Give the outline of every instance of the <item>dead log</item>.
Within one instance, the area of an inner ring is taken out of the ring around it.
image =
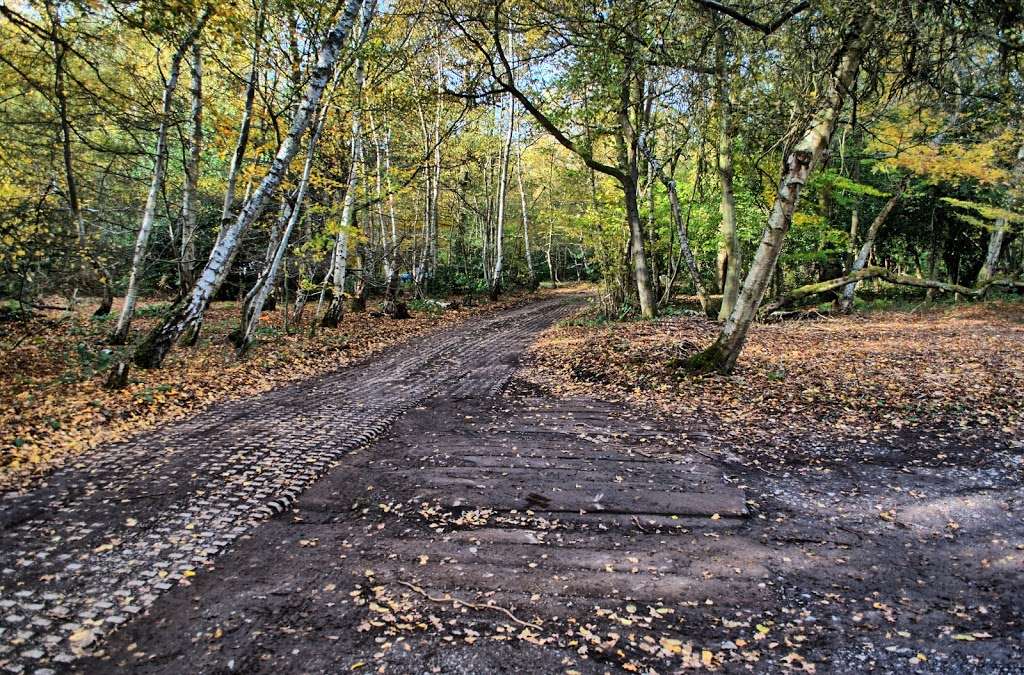
[[[1010,279],[992,279],[974,288],[903,274],[895,273],[883,267],[871,266],[842,277],[806,285],[794,289],[763,306],[761,314],[765,316],[815,296],[855,283],[875,278],[879,278],[892,284],[918,287],[938,290],[950,293],[956,293],[967,297],[976,298],[984,296],[990,286],[995,285],[1017,288],[1024,288],[1024,282]]]

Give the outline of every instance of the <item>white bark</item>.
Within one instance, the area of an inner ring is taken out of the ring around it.
[[[378,204],[378,211],[385,282],[390,291],[394,276],[398,274],[398,235],[394,196],[391,181],[390,144],[391,133],[385,113],[383,135],[379,134],[372,111],[369,114],[371,134],[376,150],[376,197]],[[387,215],[384,211],[385,201],[387,205]]]
[[[503,246],[506,211],[508,178],[512,141],[514,132],[514,100],[509,94],[508,99],[508,123],[499,161],[499,174],[497,187],[496,208],[495,240],[494,244],[495,252],[493,271],[491,275],[491,283],[490,294],[492,299],[496,299],[500,291],[503,268]]]
[[[677,186],[674,178],[668,175],[661,164],[650,150],[644,139],[640,138],[638,142],[638,147],[648,160],[649,166],[666,188],[669,197],[671,214],[679,239],[681,256],[686,266],[702,309],[707,310],[707,294],[696,265],[696,261],[689,243],[688,227],[689,213],[684,219],[678,193]]]
[[[553,220],[549,224],[547,243],[547,246],[545,251],[545,255],[553,288],[557,288],[558,282],[557,276],[552,254],[553,250]]]
[[[786,155],[775,201],[756,253],[734,308],[725,322],[715,343],[692,360],[693,369],[731,372],[743,347],[750,325],[755,317],[766,287],[775,268],[799,198],[800,191],[828,146],[847,93],[856,78],[867,42],[874,25],[874,16],[870,14],[855,20],[838,54],[839,58],[820,109],[802,133],[794,148]]]
[[[327,114],[325,109],[313,124],[313,131],[308,141],[306,159],[288,220],[277,241],[276,248],[268,266],[263,270],[257,280],[245,309],[238,346],[239,352],[245,352],[253,341],[266,300],[272,290],[276,276],[288,247],[291,235],[300,217],[304,200],[312,171],[316,146],[319,140]]]
[[[360,0],[348,0],[341,17],[325,39],[308,85],[285,138],[278,150],[268,172],[243,206],[236,220],[223,231],[193,289],[178,309],[150,334],[135,354],[135,362],[142,367],[158,367],[177,338],[199,321],[207,305],[216,292],[237,251],[242,235],[261,214],[267,202],[280,185],[295,154],[334,69],[342,46],[350,34],[360,5]]]
[[[167,80],[163,90],[160,120],[155,151],[155,165],[134,248],[129,282],[124,301],[111,341],[117,344],[123,344],[127,339],[136,304],[144,265],[148,242],[154,223],[157,204],[166,169],[167,135],[172,113],[173,99],[180,72],[180,66],[186,52],[197,38],[212,14],[212,6],[208,5],[203,11],[196,23],[185,36],[172,56]]]
[[[878,235],[879,230],[902,197],[906,183],[903,182],[895,193],[886,203],[871,224],[866,232],[864,241],[851,267],[850,274],[856,273],[865,267]],[[857,282],[844,286],[842,296],[841,307],[844,311],[848,311],[852,308]]]
[[[997,263],[1002,249],[1006,231],[1006,219],[1000,218],[995,221],[994,226],[990,234],[985,260],[981,269],[978,275],[978,284],[983,283],[989,280],[994,276]]]
[[[1004,242],[1007,228],[1007,222],[1005,218],[998,218],[995,222],[990,235],[986,253],[986,257],[977,279],[978,285],[993,279]],[[1020,189],[1024,183],[1024,144],[1018,150],[1012,177],[1013,187]],[[1010,209],[1013,205],[1013,201],[1009,198],[1005,204]]]
[[[351,162],[348,173],[348,182],[345,188],[345,196],[341,211],[341,218],[338,224],[338,234],[334,244],[334,266],[331,272],[331,302],[324,317],[324,325],[336,327],[341,317],[345,292],[345,279],[348,268],[348,236],[355,210],[355,193],[359,183],[359,160],[362,156],[362,83],[366,77],[361,58],[355,61],[355,77],[352,112],[352,140],[349,147]]]
[[[426,276],[427,262],[430,256],[431,215],[434,211],[432,199],[434,194],[433,183],[434,174],[433,165],[427,165],[427,159],[430,155],[431,140],[426,123],[426,118],[421,104],[417,103],[417,109],[423,142],[424,192],[423,237],[422,252],[414,245],[414,254],[415,258],[413,274],[415,283],[419,284],[423,282]]]
[[[192,285],[196,251],[194,241],[197,224],[196,198],[199,174],[199,166],[203,140],[202,115],[203,106],[202,91],[202,57],[200,44],[197,40],[192,47],[192,73],[191,92],[192,98],[190,115],[192,128],[188,158],[185,165],[185,179],[182,205],[178,264],[180,290]]]
[[[528,208],[523,171],[522,154],[522,148],[519,146],[516,153],[517,157],[517,181],[520,198],[521,216],[523,231],[525,256],[528,270],[529,284],[531,289],[536,286],[536,275],[533,264],[529,234],[529,227]]]
[[[352,134],[350,150],[351,163],[339,226],[339,230],[335,241],[333,267],[331,274],[332,292],[332,299],[323,319],[323,326],[337,326],[343,311],[343,300],[346,277],[349,242],[349,231],[355,216],[357,190],[359,183],[362,153],[362,93],[365,77],[365,69],[363,57],[356,56],[352,103]],[[363,18],[356,48],[359,49],[366,37],[373,15],[373,6],[364,7]]]

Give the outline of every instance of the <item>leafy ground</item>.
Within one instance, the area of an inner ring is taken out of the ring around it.
[[[29,320],[0,322],[0,491],[14,489],[91,448],[185,416],[213,403],[253,395],[285,382],[299,380],[344,366],[423,332],[522,302],[530,296],[510,294],[495,304],[482,301],[448,310],[421,305],[410,320],[396,321],[366,313],[347,313],[338,330],[320,329],[311,335],[308,325],[294,334],[285,333],[281,311],[265,312],[258,343],[247,358],[239,360],[225,337],[238,326],[238,308],[235,302],[217,302],[210,309],[199,346],[173,350],[162,369],[151,371],[132,369],[129,387],[116,392],[103,387],[108,368],[123,356],[123,349],[104,344],[119,307],[105,321],[90,318],[95,306],[82,302],[74,315],[56,311],[38,314]],[[165,304],[143,304],[133,325],[136,336],[153,326]]]
[[[992,303],[912,312],[885,311],[853,316],[758,325],[754,328],[734,376],[693,378],[679,373],[671,364],[710,343],[719,327],[713,322],[691,317],[668,318],[652,322],[599,324],[583,316],[548,331],[534,350],[533,381],[565,394],[600,394],[603,398],[631,403],[669,415],[697,419],[711,427],[714,440],[723,447],[761,449],[748,458],[755,464],[772,464],[772,449],[793,452],[792,437],[824,434],[858,444],[939,439],[945,442],[1011,444],[1018,448],[1024,433],[1024,361],[1024,304]],[[790,459],[827,464],[844,461],[844,456],[811,454]]]
[[[731,378],[679,379],[668,364],[710,338],[715,325],[694,318],[602,326],[585,317],[549,331],[503,395],[487,384],[519,355],[514,342],[484,349],[466,376],[475,386],[450,386],[402,415],[367,452],[354,452],[277,517],[158,601],[84,665],[87,672],[465,672],[666,673],[694,669],[727,672],[1019,674],[1024,656],[1024,451],[1020,446],[1020,314],[1018,306],[993,306],[757,326],[741,369]],[[481,349],[476,334],[463,343]],[[852,357],[866,374],[857,380]]]
[[[716,460],[746,492],[754,517],[736,533],[766,552],[773,599],[759,602],[755,588],[734,608],[769,639],[758,664],[747,668],[772,671],[784,668],[844,672],[1019,673],[1024,658],[1024,306],[999,303],[758,325],[733,377],[681,377],[670,365],[710,341],[716,325],[694,317],[602,326],[585,316],[550,330],[534,350],[530,380],[544,388],[567,396],[588,395],[625,404],[622,411],[640,422],[688,431],[666,437],[653,453],[686,456],[691,452]],[[720,630],[714,616],[696,617],[685,637],[702,637],[702,645],[719,640],[726,655],[742,654],[742,643],[726,630]],[[802,659],[794,663],[779,658],[792,648]],[[720,627],[737,626],[734,616]]]

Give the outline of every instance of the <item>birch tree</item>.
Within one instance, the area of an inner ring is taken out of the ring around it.
[[[134,247],[129,281],[122,308],[115,328],[109,340],[114,344],[124,344],[127,340],[136,304],[147,251],[148,242],[156,216],[157,203],[163,183],[166,169],[167,137],[172,115],[173,100],[180,72],[181,62],[213,13],[213,5],[206,5],[195,24],[186,34],[173,54],[170,63],[168,76],[163,89],[162,102],[154,156],[154,169]]]
[[[196,41],[192,44],[191,83],[191,109],[190,113],[191,133],[188,156],[184,168],[185,178],[182,208],[178,233],[178,267],[179,289],[183,291],[194,283],[194,271],[196,252],[195,238],[197,223],[197,193],[200,170],[200,161],[203,139],[203,127],[202,58],[200,42]]]
[[[245,90],[242,116],[240,122],[238,135],[228,172],[220,221],[222,230],[230,225],[235,197],[237,180],[248,147],[256,89],[258,83],[260,55],[265,25],[265,3],[259,1],[254,29],[250,71]]]
[[[886,202],[870,225],[866,233],[861,247],[851,266],[850,273],[855,274],[866,266],[879,232],[881,228],[893,210],[903,197],[907,184],[906,179],[899,184],[898,189]],[[853,306],[856,283],[852,283],[843,287],[841,302],[841,309],[845,312],[849,312]]]
[[[997,265],[1004,246],[1008,225],[1008,220],[1004,215],[996,218],[989,236],[985,258],[977,278],[977,283],[980,285],[992,280],[995,275]],[[1016,161],[1010,179],[1010,193],[1016,190],[1024,189],[1024,145],[1021,145],[1016,156]],[[1013,199],[1008,197],[1005,204],[1009,207],[1013,205]]]
[[[499,174],[497,182],[494,267],[491,274],[489,294],[492,301],[496,300],[501,290],[504,252],[503,251],[507,196],[508,178],[511,151],[515,126],[514,121],[514,99],[508,95],[507,106],[508,114],[507,125],[499,158]]]
[[[312,171],[316,149],[327,115],[326,105],[323,110],[314,114],[313,129],[307,144],[307,151],[302,173],[290,208],[287,213],[287,222],[274,243],[272,256],[260,274],[243,303],[243,312],[239,335],[236,344],[239,353],[244,354],[252,345],[263,309],[288,248],[291,236],[302,213],[302,208]]]
[[[528,274],[528,287],[532,290],[537,289],[537,278],[533,263],[529,232],[529,221],[527,197],[523,172],[522,151],[521,143],[516,147],[516,167],[517,185],[520,198],[521,221],[523,230],[524,248]]]
[[[755,318],[769,280],[776,266],[799,199],[800,192],[830,142],[847,94],[856,78],[875,25],[875,15],[868,13],[854,18],[847,27],[836,52],[836,66],[824,88],[826,92],[809,124],[799,131],[798,140],[785,154],[776,196],[758,248],[733,310],[725,322],[716,341],[705,350],[690,359],[688,365],[691,370],[701,372],[714,371],[731,372],[743,347],[751,324]]]
[[[203,312],[219,287],[223,273],[235,256],[242,234],[261,214],[267,202],[280,185],[291,162],[336,65],[340,51],[350,34],[360,7],[360,0],[348,0],[340,17],[321,45],[319,56],[287,134],[277,152],[269,169],[259,185],[246,201],[237,218],[222,234],[213,249],[205,266],[189,294],[173,308],[169,316],[149,334],[135,352],[134,360],[137,365],[147,368],[159,367],[177,339],[200,320]]]
[[[365,69],[364,60],[360,54],[356,57],[352,99],[352,120],[349,175],[345,191],[342,210],[335,242],[331,275],[332,294],[330,303],[321,322],[321,326],[337,328],[344,310],[344,297],[349,249],[350,230],[355,219],[357,192],[360,180],[363,134],[362,124],[363,106],[363,89],[365,78]],[[372,20],[372,7],[367,7],[364,12],[360,36],[360,41],[364,38]]]

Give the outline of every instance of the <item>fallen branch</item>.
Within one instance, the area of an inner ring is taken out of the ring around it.
[[[461,606],[478,611],[488,610],[492,610],[500,612],[516,623],[525,627],[532,628],[539,631],[543,629],[541,625],[524,621],[515,616],[511,611],[503,607],[492,604],[479,604],[467,602],[456,598],[444,597],[434,597],[429,595],[424,589],[411,583],[399,580],[397,583],[410,589],[421,596],[432,602],[441,604],[450,603],[456,608]]]
[[[846,276],[799,287],[763,306],[761,312],[765,316],[811,297],[841,288],[850,284],[875,278],[894,284],[933,289],[975,298],[984,296],[990,286],[996,285],[1014,288],[1024,288],[1024,282],[1011,279],[993,279],[975,287],[969,287],[903,274],[895,273],[883,267],[874,266],[864,268]]]

